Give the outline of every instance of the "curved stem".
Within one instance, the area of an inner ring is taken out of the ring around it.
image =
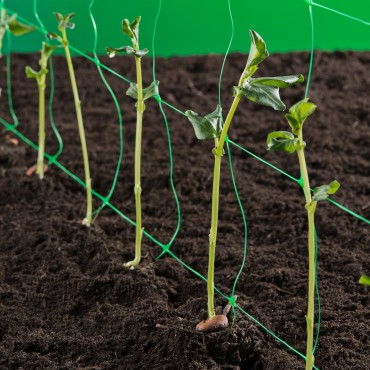
[[[62,43],[65,51],[68,68],[71,82],[74,99],[77,118],[78,127],[82,150],[84,167],[87,198],[87,209],[86,216],[83,222],[86,226],[90,226],[92,221],[92,199],[91,182],[89,165],[88,154],[87,148],[82,114],[81,103],[79,97],[75,75],[71,57],[68,45],[68,42],[66,34],[66,29],[60,26],[60,30],[62,34]]]
[[[242,96],[241,92],[235,95],[235,96],[223,126],[223,128],[220,136],[218,145],[216,149],[219,156],[221,156],[223,152],[223,149],[224,143],[226,139],[228,130],[232,121],[232,119]],[[238,86],[240,88],[242,87],[244,82],[247,78],[248,76],[246,73],[246,68],[245,68],[239,79]]]
[[[226,139],[228,130],[232,121],[232,119],[242,96],[241,94],[237,94],[234,98],[223,127],[220,137],[219,142],[216,148],[218,156],[222,156],[224,143]]]

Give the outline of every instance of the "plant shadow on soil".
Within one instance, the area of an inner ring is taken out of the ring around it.
[[[100,214],[90,230],[79,223],[84,216],[84,189],[54,166],[50,166],[43,181],[25,175],[25,170],[36,162],[36,152],[21,141],[17,146],[8,139],[14,135],[2,129],[0,150],[0,369],[304,369],[304,361],[239,312],[230,330],[206,336],[196,332],[195,325],[206,315],[206,284],[167,255],[155,260],[162,250],[147,238],[143,239],[143,263],[133,271],[123,270],[122,263],[132,258],[135,230],[106,207]],[[296,184],[231,145],[236,179],[248,221],[248,260],[236,289],[240,306],[300,352],[305,352],[307,262],[306,219],[303,194]],[[307,162],[313,187],[336,179],[343,185],[334,199],[370,219],[370,148],[369,53],[337,52],[316,54],[310,98],[319,108],[306,124]],[[320,369],[363,370],[369,368],[370,355],[365,346],[370,336],[369,289],[358,284],[359,275],[369,273],[370,227],[327,202],[321,202],[317,212],[317,231],[319,239],[318,275],[322,309],[320,340],[316,352],[316,364]],[[213,163],[212,143],[197,141],[186,118],[165,107],[169,121],[174,159],[174,180],[181,204],[181,230],[170,250],[201,274],[206,275]],[[94,189],[106,196],[112,183],[119,153],[119,130],[114,106],[93,65],[78,57],[74,59],[83,108]],[[169,182],[169,163],[165,127],[155,100],[147,102],[144,117],[142,178],[143,221],[147,231],[164,243],[170,240],[176,227],[176,208]],[[218,77],[222,56],[157,59],[157,77],[162,98],[182,110],[191,109],[203,116],[216,108]],[[232,187],[226,156],[223,161],[215,284],[228,296],[243,258],[243,224]],[[243,101],[240,105],[230,132],[231,139],[297,177],[298,161],[295,156],[266,152],[265,140],[270,131],[288,129],[281,113]],[[69,82],[64,58],[54,57],[55,93],[54,116],[65,145],[60,162],[83,179],[82,158]],[[132,100],[124,96],[127,84],[106,74],[120,101],[124,124],[124,155],[116,190],[110,201],[129,217],[134,218],[133,165],[135,114]],[[24,77],[24,66],[37,64],[38,55],[13,55],[12,62],[14,108],[20,121],[19,130],[37,143],[38,102],[36,83]],[[261,75],[306,74],[309,56],[306,52],[271,56],[261,68]],[[245,55],[234,54],[229,57],[223,80],[223,108],[227,111],[232,98],[232,87],[238,79],[246,59]],[[132,60],[124,57],[102,61],[129,78],[135,77]],[[304,85],[281,91],[281,97],[288,107],[303,97]],[[58,145],[48,127],[46,152],[54,154]],[[3,85],[0,116],[10,121]],[[151,68],[149,60],[143,60],[145,83],[150,84]],[[217,295],[216,300],[219,309],[227,303]],[[3,61],[1,75],[6,73]]]

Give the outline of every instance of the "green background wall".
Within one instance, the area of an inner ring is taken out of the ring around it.
[[[216,53],[221,54],[225,52],[229,40],[231,25],[228,13],[228,0],[162,0],[162,11],[159,18],[156,36],[155,53],[160,56]],[[254,29],[263,36],[271,52],[283,52],[299,50],[308,50],[310,46],[310,23],[308,5],[304,0],[257,0],[253,1],[243,0],[231,0],[231,6],[234,17],[235,33],[231,51],[249,51],[249,42],[248,29]],[[129,40],[121,33],[121,19],[126,18],[131,20],[138,15],[142,15],[141,34],[141,46],[150,48],[154,23],[160,0],[95,0],[93,10],[99,32],[98,53],[104,53],[104,47],[108,45],[117,47],[127,44]],[[321,9],[314,7],[316,47],[323,50],[370,50],[370,27]],[[64,13],[75,12],[76,28],[69,32],[71,44],[85,52],[91,52],[93,43],[93,30],[88,11],[91,0],[38,0],[38,9],[40,17],[49,31],[56,31],[56,21],[52,11]],[[366,20],[370,22],[370,0],[316,0],[321,4]],[[40,49],[42,34],[38,32],[19,38],[14,38],[11,49],[15,52],[33,52]],[[33,0],[5,0],[5,6],[31,21],[37,23],[33,14]]]

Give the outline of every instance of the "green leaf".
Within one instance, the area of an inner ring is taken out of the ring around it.
[[[205,119],[212,123],[212,124],[215,128],[217,136],[220,136],[222,131],[222,109],[220,105],[217,105],[217,109],[204,117]]]
[[[315,188],[313,191],[313,195],[312,200],[314,201],[318,201],[327,199],[329,195],[336,193],[340,186],[339,182],[335,180],[334,181],[327,185],[323,185]]]
[[[287,120],[289,124],[292,129],[292,132],[297,135],[301,128],[301,125],[295,117],[290,114],[286,114],[285,117]]]
[[[132,31],[138,40],[139,26],[139,25],[141,18],[139,15],[138,18],[137,16],[133,22],[131,22],[130,27]]]
[[[62,28],[65,28],[74,29],[75,25],[74,23],[70,22],[70,21],[75,15],[75,13],[69,13],[65,15],[60,14],[62,13],[54,12],[54,14],[56,17],[58,21],[58,26]]]
[[[62,14],[58,12],[55,12],[53,13],[57,19],[58,23],[63,21],[63,16]]]
[[[275,86],[281,88],[286,88],[296,84],[304,81],[304,79],[303,75],[292,75],[288,76],[268,77],[255,78],[251,79],[255,83],[262,83],[260,84]]]
[[[370,276],[364,275],[360,277],[359,282],[361,284],[365,285],[370,286]]]
[[[124,47],[116,48],[106,47],[106,50],[110,58],[113,58],[117,53],[124,52],[128,55],[132,54],[133,55],[140,58],[145,55],[150,51],[146,48],[142,50],[137,50],[130,46],[122,46]]]
[[[247,79],[243,84],[243,88],[234,87],[234,95],[241,93],[247,98],[252,101],[265,106],[271,107],[276,110],[282,111],[286,108],[283,102],[281,101],[279,93],[279,88],[275,86],[271,86],[258,83],[254,83],[250,80],[254,79]]]
[[[47,60],[48,59],[57,47],[57,46],[50,45],[44,42],[42,44],[42,51],[41,51],[43,58],[44,56]]]
[[[241,89],[237,87],[233,87],[236,94],[242,92],[244,96],[253,101],[259,104],[271,107],[276,110],[285,110],[285,104],[281,101],[279,93],[279,88],[286,88],[295,84],[303,81],[303,75],[294,75],[292,76],[266,77],[260,78],[252,78],[250,77],[245,80]]]
[[[155,80],[148,87],[143,89],[143,99],[144,101],[158,94],[158,89],[159,81]],[[137,84],[135,83],[130,83],[130,88],[126,91],[126,95],[130,96],[136,100],[138,99]]]
[[[199,116],[198,114],[190,110],[186,110],[185,114],[188,118],[194,129],[196,137],[201,140],[208,139],[213,139],[220,136],[222,129],[222,109],[219,104],[216,109],[216,110],[204,117]]]
[[[135,83],[130,83],[130,86],[126,92],[126,96],[127,95],[131,97],[136,100],[138,99],[138,93],[137,84]]]
[[[122,29],[123,33],[130,37],[130,38],[134,45],[138,44],[139,36],[139,25],[141,18],[139,15],[138,17],[136,17],[134,21],[130,23],[128,19],[124,19],[122,22]]]
[[[267,146],[268,146],[267,150],[282,151],[290,154],[294,152],[297,148],[298,144],[298,140],[291,132],[285,131],[276,131],[270,133],[267,138]]]
[[[29,78],[33,78],[38,79],[40,75],[40,72],[38,72],[31,68],[30,66],[26,66],[25,71],[27,77]]]
[[[311,102],[308,101],[308,98],[305,98],[292,106],[289,110],[290,115],[294,117],[299,123],[301,126],[309,115],[310,116],[315,110],[316,110],[317,106]]]
[[[35,27],[29,26],[20,22],[17,21],[13,16],[17,16],[15,14],[11,17],[9,18],[8,23],[9,30],[13,35],[17,36],[21,36],[25,34],[29,33],[35,30]]]
[[[143,99],[146,100],[156,95],[158,95],[158,88],[159,82],[160,81],[156,80],[152,82],[148,87],[143,89]]]
[[[122,29],[123,33],[130,37],[131,40],[135,40],[135,35],[131,28],[130,23],[128,19],[124,19],[122,22]]]
[[[329,184],[329,188],[327,192],[330,195],[335,194],[339,188],[340,187],[340,183],[336,180],[335,180]]]
[[[266,45],[264,41],[260,35],[256,32],[252,30],[250,30],[250,36],[252,41],[248,58],[245,70],[247,71],[247,75],[250,76],[255,72],[257,68],[253,68],[253,67],[257,67],[259,63],[261,63],[269,54],[266,48]]]
[[[61,41],[61,38],[57,33],[53,32],[48,32],[46,35],[46,37],[50,40],[57,40]]]
[[[1,14],[0,17],[0,27],[4,27],[12,21],[16,19],[17,15],[16,13],[12,14],[10,17],[7,12],[3,9]]]
[[[144,56],[150,51],[146,48],[140,50],[136,50],[134,53],[134,55],[140,58],[143,56]]]
[[[122,29],[123,33],[130,37],[133,47],[129,46],[123,47],[118,49],[110,48],[106,48],[110,57],[113,57],[117,52],[124,51],[128,54],[132,54],[140,58],[148,53],[148,49],[144,49],[140,50],[138,49],[139,33],[139,25],[141,18],[139,15],[134,21],[130,23],[128,19],[123,19],[122,24]]]
[[[105,48],[107,52],[109,57],[111,58],[115,57],[117,53],[124,52],[128,54],[133,54],[135,51],[133,47],[129,46],[123,46],[119,48],[105,47],[107,48]]]

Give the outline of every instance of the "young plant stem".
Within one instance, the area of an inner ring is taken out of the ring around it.
[[[209,251],[208,272],[207,283],[208,305],[208,318],[215,316],[214,301],[214,274],[215,254],[217,237],[218,225],[219,199],[220,172],[221,168],[221,163],[222,155],[218,155],[217,149],[219,144],[219,139],[215,137],[215,146],[216,150],[214,151],[215,159],[214,166],[213,183],[212,202],[212,206],[211,227],[209,239]]]
[[[212,208],[211,227],[209,239],[209,256],[207,280],[208,310],[208,318],[215,316],[214,301],[214,270],[218,223],[219,205],[219,192],[220,180],[221,162],[223,154],[223,148],[232,119],[242,96],[242,94],[237,94],[234,98],[221,132],[220,138],[215,138],[215,147],[213,152],[215,157],[213,179],[212,202]],[[239,86],[242,86],[244,73],[239,82]]]
[[[224,144],[226,139],[228,130],[232,121],[232,119],[239,103],[242,96],[241,92],[235,96],[231,106],[227,117],[223,126],[218,145],[216,148],[217,152],[219,156],[222,156]],[[239,85],[240,87],[242,83],[242,79]]]
[[[85,135],[81,106],[81,100],[80,102],[77,86],[72,60],[69,49],[69,45],[66,33],[66,29],[63,27],[58,27],[62,35],[62,43],[65,51],[68,68],[71,82],[75,105],[77,118],[78,127],[82,150],[85,176],[87,199],[87,209],[86,216],[83,222],[86,226],[90,226],[92,221],[92,201],[91,182],[89,165],[88,154]]]
[[[309,263],[308,286],[308,306],[306,318],[307,328],[306,355],[306,370],[311,370],[314,364],[313,345],[314,314],[314,302],[315,280],[315,235],[314,230],[315,226],[314,221],[314,215],[317,203],[317,201],[312,201],[308,175],[304,152],[304,145],[302,131],[301,129],[298,134],[298,145],[297,152],[300,165],[301,175],[303,182],[304,191],[306,202],[306,206],[308,221],[308,249]]]
[[[124,264],[125,267],[132,268],[138,265],[141,259],[141,242],[143,231],[142,225],[141,204],[141,153],[142,131],[142,127],[144,107],[143,92],[142,82],[141,59],[140,57],[135,56],[137,79],[137,115],[136,128],[135,151],[135,159],[134,180],[135,184],[134,188],[136,212],[136,226],[135,249],[135,259]]]
[[[45,71],[37,80],[38,87],[39,91],[39,145],[37,163],[37,167],[36,172],[41,180],[43,179],[44,175],[44,163],[45,141],[45,104],[46,74],[46,69],[47,59],[41,58],[41,69]]]

